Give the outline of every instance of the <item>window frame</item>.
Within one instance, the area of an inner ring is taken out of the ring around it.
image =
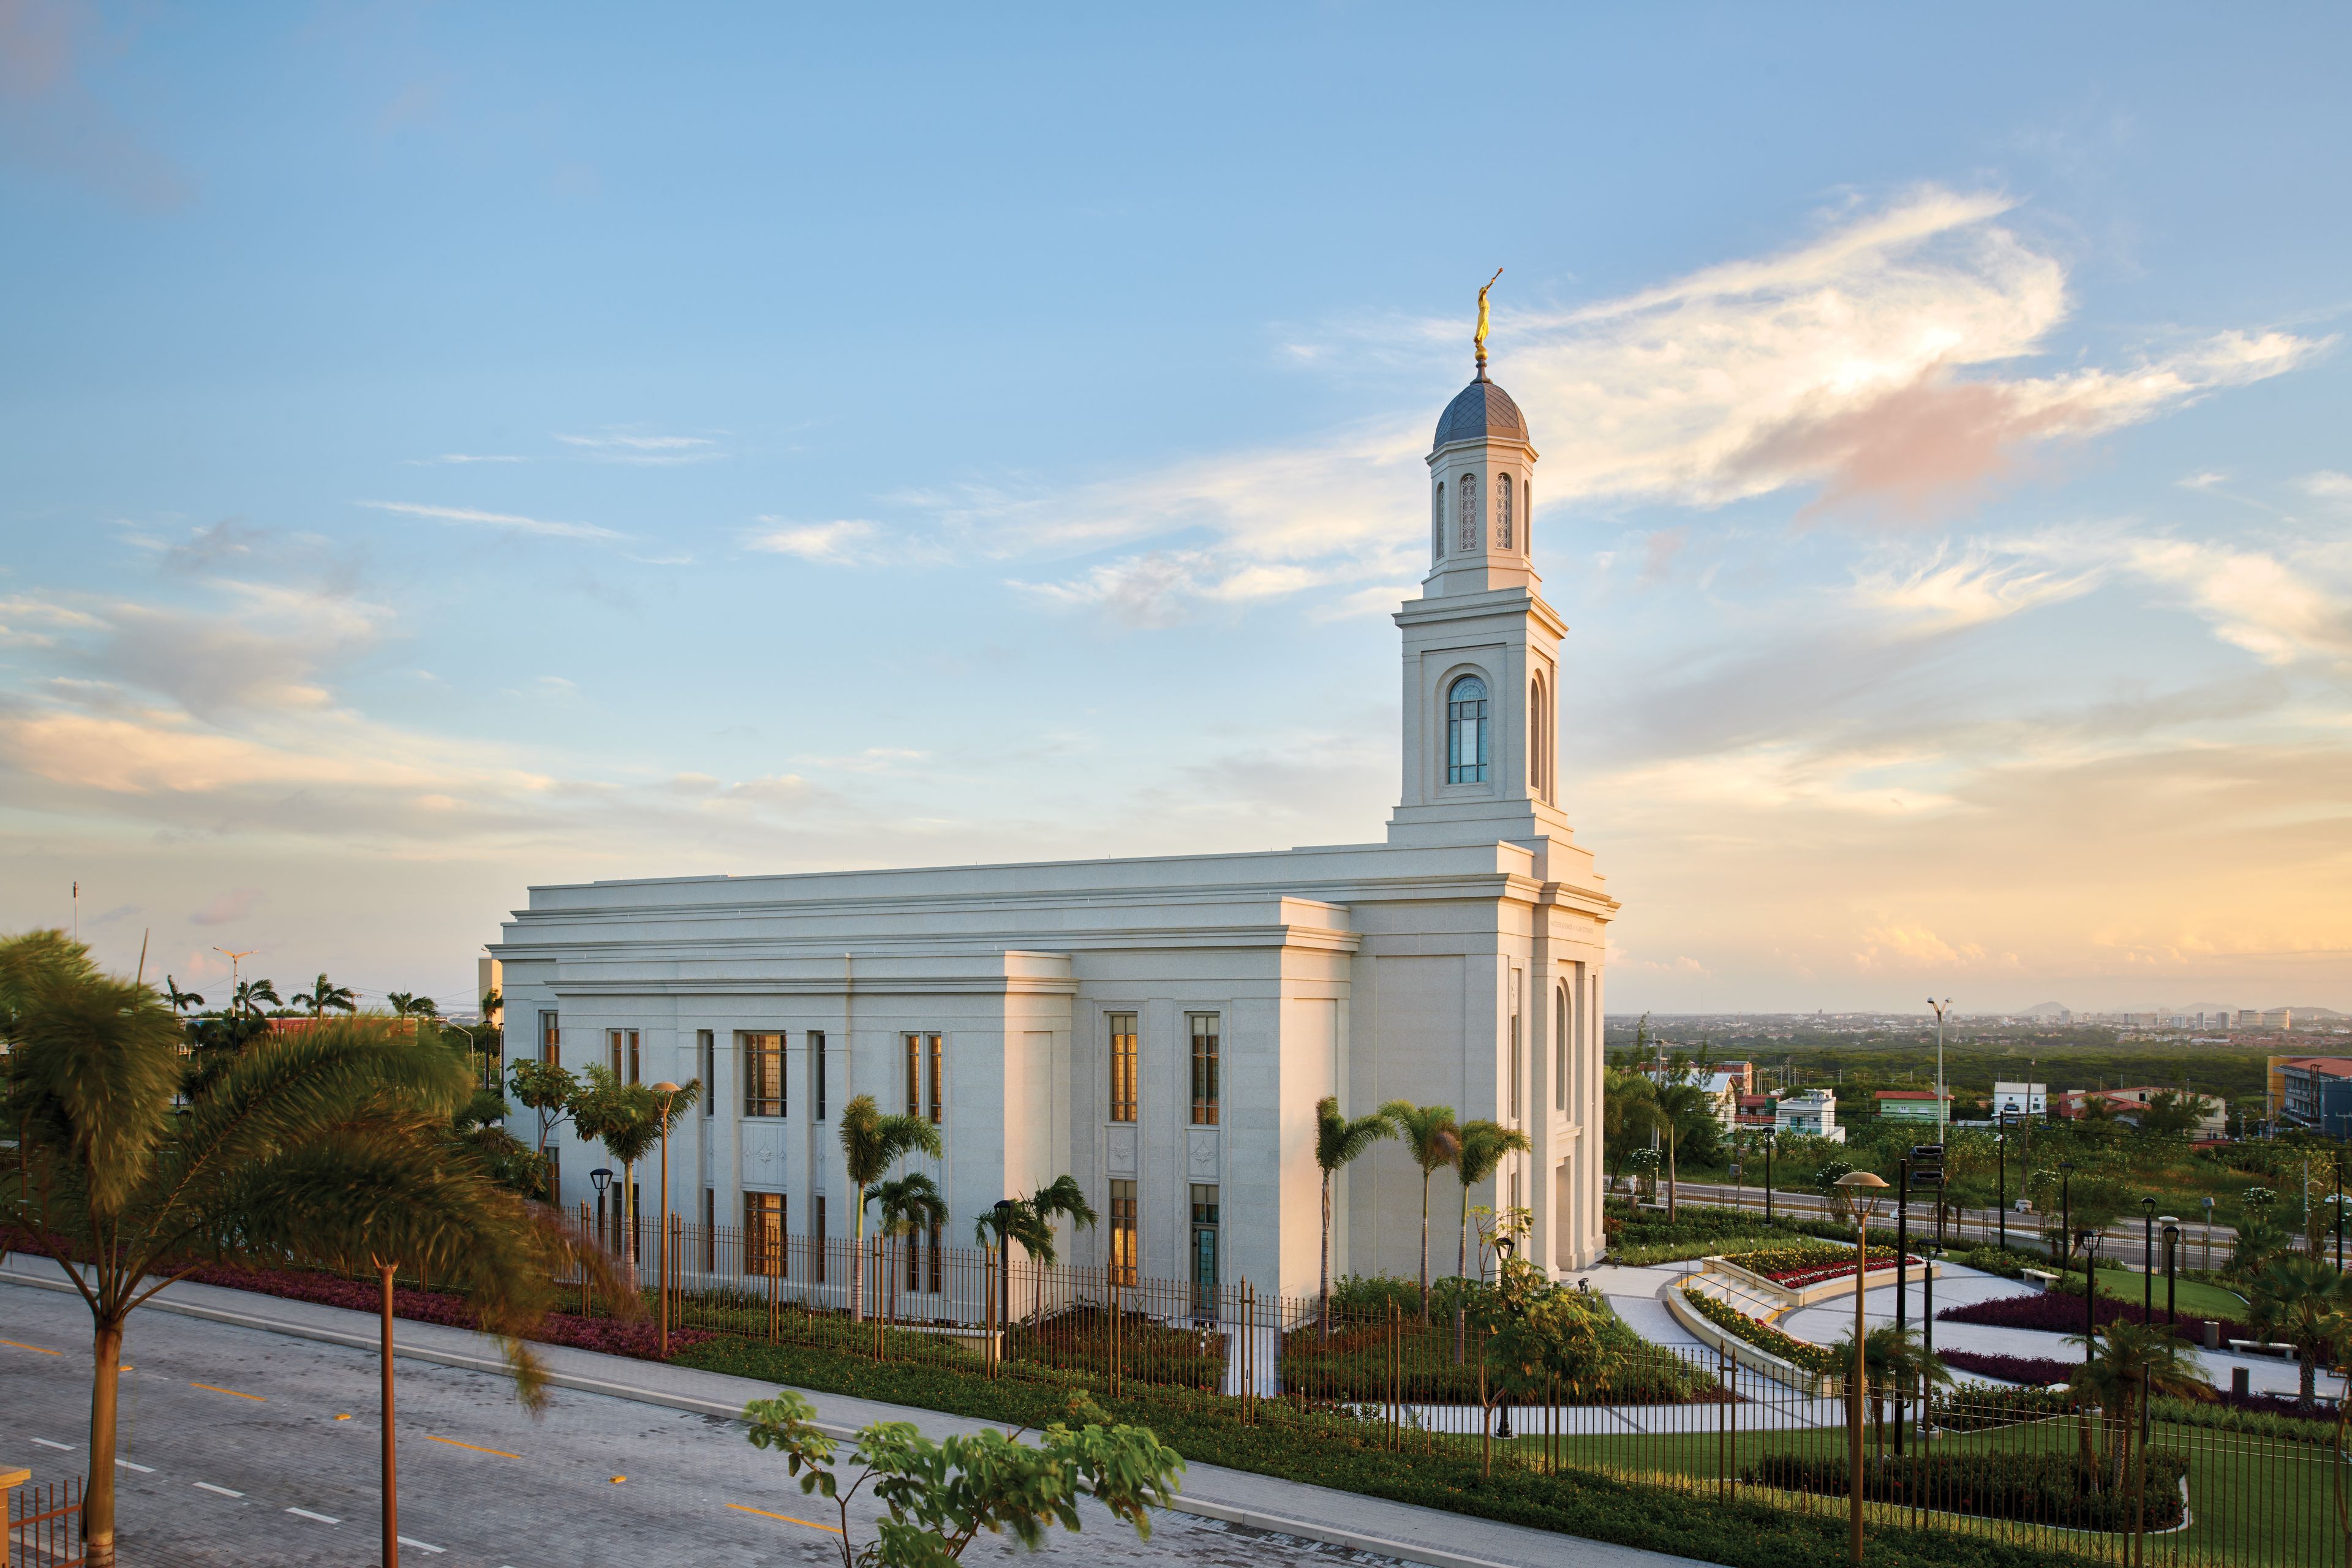
[[[1139,1011],[1106,1011],[1108,1083],[1106,1121],[1118,1124],[1133,1124],[1139,1119]],[[1127,1024],[1123,1033],[1119,1027],[1120,1019]]]
[[[1222,1015],[1214,1011],[1198,1011],[1186,1014],[1190,1046],[1192,1097],[1191,1126],[1217,1126],[1221,1118],[1221,1081]],[[1202,1030],[1203,1022],[1208,1026],[1205,1035]]]
[[[1108,1282],[1132,1287],[1139,1278],[1138,1251],[1139,1226],[1138,1183],[1133,1178],[1111,1178],[1106,1207],[1107,1278]]]
[[[789,1115],[789,1100],[785,1065],[790,1048],[787,1031],[737,1030],[735,1037],[743,1086],[741,1114],[748,1119],[780,1119]],[[772,1049],[760,1043],[770,1040],[775,1042]]]
[[[743,1220],[743,1273],[781,1279],[787,1277],[789,1263],[787,1226],[789,1204],[787,1194],[746,1188],[741,1194]]]
[[[1444,686],[1444,733],[1443,762],[1446,786],[1477,786],[1492,784],[1492,689],[1483,671],[1468,668],[1448,678]],[[1465,728],[1475,742],[1476,761],[1467,763],[1461,762]],[[1475,684],[1478,692],[1475,698],[1461,696],[1465,687]]]

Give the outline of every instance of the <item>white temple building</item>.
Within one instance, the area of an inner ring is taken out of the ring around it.
[[[1262,1294],[1315,1291],[1320,1225],[1314,1108],[1328,1094],[1357,1116],[1400,1097],[1523,1129],[1532,1143],[1471,1201],[1532,1210],[1529,1256],[1558,1273],[1590,1265],[1601,1252],[1601,1026],[1607,924],[1617,909],[1556,800],[1560,618],[1542,598],[1529,556],[1535,450],[1519,408],[1485,373],[1440,416],[1431,455],[1432,563],[1420,596],[1402,605],[1402,795],[1382,840],[1258,853],[807,874],[589,882],[533,888],[489,952],[501,962],[509,1056],[532,1048],[573,1068],[601,1060],[640,1080],[702,1079],[709,1094],[672,1142],[671,1208],[689,1220],[782,1225],[793,1234],[847,1234],[852,1199],[831,1118],[856,1093],[937,1121],[946,1152],[931,1168],[962,1242],[992,1203],[1075,1174],[1104,1221],[1063,1241],[1065,1260],[1204,1285],[1249,1279]],[[1387,1141],[1344,1171],[1335,1191],[1334,1273],[1417,1272],[1422,1180],[1401,1141]],[[1453,1271],[1458,1186],[1444,1171],[1432,1184],[1433,1272]],[[584,1202],[598,1150],[556,1142],[562,1201]]]

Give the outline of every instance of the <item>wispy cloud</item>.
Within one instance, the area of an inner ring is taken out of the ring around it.
[[[593,524],[553,521],[465,508],[417,503],[364,500],[356,503],[376,510],[450,522],[507,528],[541,536],[590,540],[620,540],[628,536],[613,530]]]
[[[617,433],[592,436],[558,434],[555,440],[599,460],[649,465],[676,465],[710,461],[724,455],[713,440],[704,437],[675,436],[653,436]]]
[[[743,535],[744,547],[756,552],[790,555],[823,564],[853,565],[878,563],[883,557],[875,545],[882,533],[878,524],[862,520],[844,520],[810,523],[795,523],[763,515],[758,521],[761,526]]]
[[[2157,417],[2219,390],[2280,374],[2307,362],[2331,342],[2276,331],[2228,331],[2146,349],[2131,364],[2026,374],[2070,312],[2065,266],[2003,225],[2013,205],[2003,195],[1925,188],[1879,210],[1832,221],[1816,238],[1777,255],[1711,267],[1664,286],[1565,310],[1498,310],[1495,372],[1525,407],[1542,456],[1538,497],[1710,507],[1788,489],[1811,490],[1814,506],[1861,518],[1906,521],[1945,512],[2019,470],[2030,451]],[[1150,549],[1060,581],[1023,583],[1045,598],[1167,620],[1209,604],[1417,577],[1428,408],[1274,450],[1225,455],[1074,489],[968,490],[914,498],[977,548],[1005,552],[1063,552],[1150,542]],[[1339,374],[1355,356],[1461,363],[1460,322],[1423,321],[1343,329],[1318,357]]]

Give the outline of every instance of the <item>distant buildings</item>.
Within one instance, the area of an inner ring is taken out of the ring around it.
[[[2037,1117],[2045,1116],[2048,1111],[2046,1083],[1998,1080],[1994,1083],[1990,1109],[1996,1121],[2006,1115],[2016,1114]]]
[[[2352,1058],[2320,1057],[2273,1057],[2268,1059],[2269,1098],[2273,1115],[2283,1122],[2339,1138],[2352,1136]]]
[[[2051,1099],[2051,1114],[2063,1120],[2079,1120],[2094,1103],[2102,1104],[2119,1121],[2137,1127],[2148,1104],[2159,1095],[2175,1094],[2193,1104],[2200,1119],[2190,1131],[2193,1138],[2220,1139],[2227,1135],[2227,1108],[2219,1097],[2196,1094],[2166,1086],[2136,1086],[2113,1089],[2088,1089],[2067,1091]]]
[[[1948,1118],[1949,1095],[1940,1097],[1933,1090],[1877,1090],[1874,1096],[1877,1114],[1883,1120],[1900,1120],[1935,1123]]]
[[[1836,1097],[1832,1090],[1822,1089],[1780,1096],[1774,1103],[1773,1128],[1782,1135],[1793,1133],[1822,1137],[1839,1143],[1846,1141],[1846,1131],[1836,1123]]]

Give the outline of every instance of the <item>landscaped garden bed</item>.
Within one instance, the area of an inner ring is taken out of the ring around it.
[[[1336,1310],[1328,1339],[1318,1320],[1290,1331],[1282,1337],[1279,1369],[1283,1389],[1312,1399],[1370,1403],[1397,1397],[1409,1404],[1477,1405],[1489,1391],[1482,1388],[1475,1333],[1466,1336],[1458,1363],[1451,1314],[1437,1312],[1424,1324],[1416,1309],[1397,1321],[1396,1373],[1391,1373],[1389,1321]],[[1730,1398],[1715,1375],[1643,1339],[1612,1313],[1602,1335],[1618,1358],[1607,1376],[1588,1392],[1565,1397],[1564,1403],[1654,1405],[1717,1402]]]
[[[1738,1338],[1802,1370],[1824,1375],[1839,1372],[1838,1358],[1831,1349],[1802,1341],[1705,1292],[1696,1286],[1682,1287],[1683,1298],[1711,1322]]]
[[[1836,1279],[1853,1275],[1854,1248],[1823,1242],[1807,1242],[1778,1245],[1721,1254],[1722,1261],[1792,1289]],[[1898,1261],[1894,1247],[1871,1247],[1864,1262],[1866,1273],[1895,1269]],[[1915,1255],[1907,1260],[1914,1268],[1925,1268],[1926,1260]]]
[[[2053,1290],[2000,1297],[1943,1309],[1937,1313],[1937,1321],[2077,1334],[2084,1332],[2085,1310],[2084,1302],[2075,1299],[2080,1291],[2062,1292]],[[2091,1314],[2099,1326],[2120,1321],[2162,1324],[2166,1320],[2161,1305],[2149,1313],[2140,1304],[2101,1294],[2091,1299]],[[2219,1321],[2222,1340],[2257,1338],[2252,1330],[2234,1320],[2210,1320],[2181,1314],[2177,1318],[2176,1336],[2201,1343],[2208,1321]]]

